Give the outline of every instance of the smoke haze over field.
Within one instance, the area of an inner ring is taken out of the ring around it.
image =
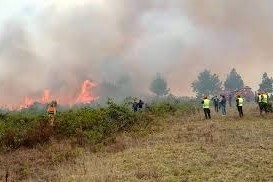
[[[9,103],[16,102],[26,95],[35,96],[41,94],[42,90],[49,88],[54,92],[72,95],[79,92],[81,82],[88,79],[98,82],[105,80],[113,82],[125,75],[129,75],[138,92],[143,88],[143,92],[147,93],[153,76],[158,72],[163,73],[168,80],[169,86],[174,94],[181,95],[192,95],[191,84],[200,72],[207,68],[220,75],[223,79],[234,66],[241,75],[246,84],[256,89],[263,72],[267,71],[270,76],[273,69],[273,20],[273,1],[269,0],[209,0],[205,1],[195,0],[118,0],[112,1],[104,0],[66,1],[62,0],[57,2],[52,0],[46,2],[29,0],[27,4],[19,0],[2,0],[0,4],[0,10],[10,8],[15,11],[2,11],[0,22],[0,103]]]

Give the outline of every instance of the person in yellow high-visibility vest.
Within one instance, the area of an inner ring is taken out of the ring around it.
[[[204,98],[202,102],[203,106],[203,108],[204,112],[206,120],[207,119],[211,119],[210,110],[210,101],[207,96],[205,97]]]
[[[258,92],[257,101],[259,107],[260,113],[261,115],[262,113],[262,96],[260,92]]]
[[[262,92],[261,95],[261,108],[260,113],[262,116],[263,110],[266,114],[267,112],[267,102],[268,100],[266,92]]]
[[[239,116],[240,118],[244,116],[243,111],[243,106],[244,100],[239,93],[237,96],[236,102],[237,104],[238,113],[239,111]]]
[[[267,115],[268,111],[268,102],[269,98],[267,93],[265,92],[263,92],[261,96],[261,109],[260,113],[261,115],[264,110]]]

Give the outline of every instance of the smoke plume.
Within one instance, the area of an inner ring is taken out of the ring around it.
[[[256,89],[263,72],[273,70],[273,53],[271,44],[273,40],[273,2],[269,0],[258,1],[254,0],[210,0],[202,2],[198,0],[171,0],[167,1],[155,0],[117,0],[113,1],[99,0],[87,0],[83,3],[63,8],[61,3],[57,5],[53,3],[41,8],[30,21],[24,21],[19,18],[13,18],[1,25],[0,40],[0,96],[1,104],[17,102],[25,96],[38,96],[46,89],[50,89],[53,93],[73,96],[81,91],[81,83],[85,80],[91,80],[97,83],[105,82],[116,83],[125,76],[130,77],[131,87],[126,89],[132,94],[140,95],[148,93],[151,80],[157,72],[163,73],[167,78],[170,87],[174,94],[183,95],[192,95],[190,84],[196,78],[199,72],[209,68],[223,79],[234,66],[242,76],[246,84]]]

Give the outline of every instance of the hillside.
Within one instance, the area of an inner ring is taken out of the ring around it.
[[[77,137],[62,137],[55,135],[45,144],[39,144],[34,147],[21,147],[15,150],[6,151],[0,155],[0,176],[3,181],[7,177],[8,181],[126,181],[273,181],[273,115],[259,116],[254,107],[250,106],[245,110],[245,119],[240,119],[234,110],[228,110],[229,115],[224,117],[213,114],[213,119],[209,121],[203,120],[203,113],[197,111],[189,112],[190,107],[186,104],[178,104],[172,105],[164,103],[150,109],[147,113],[130,116],[138,122],[120,132],[114,131],[110,128],[113,133],[102,140],[92,144],[79,142]],[[115,110],[121,112],[124,108],[120,106],[115,106]],[[90,121],[90,115],[95,110],[85,111]],[[74,129],[68,125],[62,131]],[[125,111],[120,117],[130,114]],[[111,111],[111,106],[105,111]],[[66,117],[73,116],[66,113]]]

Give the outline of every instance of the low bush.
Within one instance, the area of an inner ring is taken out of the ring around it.
[[[27,147],[32,147],[38,144],[42,144],[48,142],[52,136],[59,139],[66,138],[75,138],[78,144],[96,144],[102,141],[108,137],[122,131],[134,130],[140,129],[149,125],[153,119],[150,115],[161,116],[162,114],[173,113],[180,111],[187,113],[190,111],[195,111],[195,107],[193,103],[174,100],[163,100],[151,102],[143,112],[132,112],[131,103],[127,101],[121,104],[118,104],[111,100],[109,100],[106,107],[102,108],[95,108],[89,107],[75,108],[58,113],[56,122],[53,128],[48,125],[48,120],[45,113],[35,112],[32,107],[31,113],[26,110],[18,112],[11,112],[0,117],[0,147],[3,149],[15,149],[22,146]]]
[[[148,106],[147,109],[149,111],[153,114],[155,115],[162,116],[168,114],[173,114],[179,111],[181,113],[185,115],[194,114],[198,111],[198,103],[194,100],[183,100],[171,97],[166,97],[168,98],[158,99],[152,100]]]

